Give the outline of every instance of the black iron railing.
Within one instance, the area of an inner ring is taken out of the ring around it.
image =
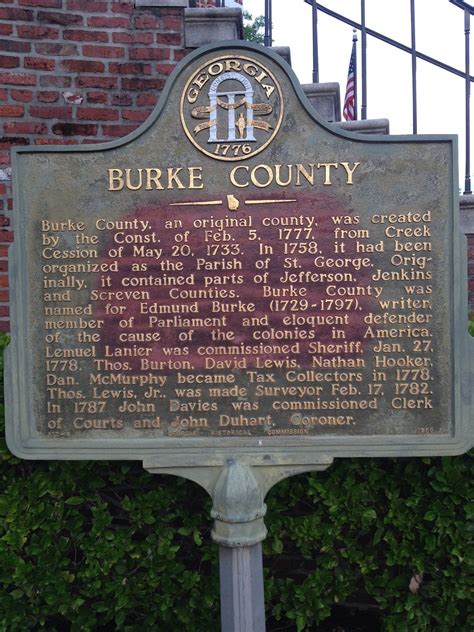
[[[454,5],[464,10],[465,55],[465,69],[456,68],[440,60],[425,54],[418,50],[416,46],[415,0],[410,0],[411,40],[411,46],[405,45],[366,26],[365,0],[361,0],[360,11],[360,22],[355,21],[324,6],[316,0],[303,0],[312,7],[313,41],[313,82],[317,83],[319,79],[318,20],[318,12],[328,15],[352,27],[361,33],[361,75],[360,80],[361,90],[360,111],[362,120],[367,118],[367,36],[376,38],[411,55],[412,91],[412,133],[417,134],[418,124],[417,79],[417,60],[423,60],[465,80],[465,132],[466,136],[464,194],[471,194],[470,157],[470,102],[471,84],[474,78],[470,73],[470,17],[474,12],[474,0],[448,0]],[[266,46],[272,46],[272,0],[265,0],[265,35],[264,42]]]

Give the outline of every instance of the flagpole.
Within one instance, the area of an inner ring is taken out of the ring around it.
[[[367,49],[367,33],[366,28],[365,5],[365,0],[361,0],[361,27],[362,49],[362,92],[361,115],[361,119],[363,120],[367,119]]]
[[[357,41],[358,43],[357,33],[356,29],[353,29],[353,39],[352,37],[353,44],[354,66],[354,120],[358,120],[358,107],[357,86],[358,85],[357,78]]]
[[[410,0],[411,24],[411,40],[412,62],[412,106],[413,134],[417,134],[417,68],[416,45],[415,18],[415,0]]]
[[[356,44],[357,38],[354,34],[353,39],[353,43],[351,49],[347,79],[342,114],[346,121],[351,120],[349,121],[357,120],[356,97]]]

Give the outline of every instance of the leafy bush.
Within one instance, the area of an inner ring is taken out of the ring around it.
[[[199,487],[175,477],[153,476],[143,471],[139,463],[101,462],[29,462],[15,459],[2,443],[0,450],[1,493],[0,498],[0,628],[1,632],[36,630],[70,631],[179,632],[217,632],[220,628],[217,547],[210,542],[210,501]],[[340,460],[324,473],[296,476],[275,486],[267,499],[269,536],[264,544],[268,630],[311,631],[329,616],[334,605],[358,602],[379,609],[382,629],[388,632],[440,630],[466,632],[474,630],[472,554],[474,500],[472,492],[473,466],[469,455],[453,458]]]
[[[264,16],[258,16],[254,18],[249,12],[244,10],[243,12],[244,26],[244,39],[247,41],[251,41],[256,43],[263,44],[264,42],[264,36],[265,20]]]

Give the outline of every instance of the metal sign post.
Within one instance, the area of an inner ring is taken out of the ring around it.
[[[145,469],[155,474],[171,474],[190,479],[199,484],[211,495],[213,502],[211,516],[214,520],[213,541],[219,546],[221,612],[221,632],[265,632],[265,612],[262,551],[261,543],[268,534],[263,521],[267,510],[263,499],[273,485],[291,475],[311,471],[325,471],[332,463],[332,458],[319,458],[312,466],[286,467],[251,465],[229,458],[222,468],[208,467],[200,470],[181,468],[161,468],[160,461],[152,458],[144,462]]]

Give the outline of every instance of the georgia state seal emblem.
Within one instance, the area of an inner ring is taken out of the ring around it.
[[[181,100],[181,121],[186,134],[191,142],[203,153],[218,160],[237,161],[256,155],[269,145],[279,130],[283,115],[283,100],[280,86],[272,72],[256,60],[239,54],[214,58],[198,68],[187,82]]]

